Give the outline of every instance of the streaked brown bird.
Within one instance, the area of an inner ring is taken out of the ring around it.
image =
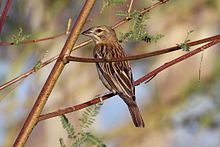
[[[123,61],[119,62],[110,62],[96,63],[96,65],[99,77],[102,82],[107,89],[113,92],[118,94],[124,101],[127,105],[132,117],[134,123],[136,127],[144,127],[145,125],[136,102],[135,101],[136,97],[135,96],[135,89],[134,84],[131,67],[130,66],[128,62],[129,61]],[[121,45],[120,45],[115,32],[111,27],[105,26],[98,26],[88,29],[81,34],[91,37],[95,43],[94,52],[94,58],[104,58],[108,59],[124,57],[126,56],[126,54],[123,49]]]

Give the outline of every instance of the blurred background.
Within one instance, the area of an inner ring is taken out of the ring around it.
[[[132,121],[126,105],[118,96],[112,98],[105,101],[93,125],[89,130],[94,134],[103,140],[106,145],[110,147],[122,147],[126,146],[135,147],[220,147],[220,72],[219,45],[215,45],[209,49],[169,68],[159,74],[149,82],[136,87],[137,102],[139,106],[146,125],[145,129],[135,128]],[[174,0],[170,0],[169,2],[154,9],[147,14],[149,18],[146,22],[146,31],[150,34],[164,34],[163,38],[159,39],[157,43],[152,43],[140,41],[135,41],[123,42],[122,45],[126,50],[129,55],[139,54],[174,46],[178,43],[182,43],[186,37],[188,31],[195,30],[188,38],[192,41],[219,34],[220,32],[220,5],[219,0],[186,0],[182,1]],[[1,34],[1,41],[13,41],[14,36],[18,35],[21,27],[24,35],[29,39],[34,39],[52,36],[66,31],[67,22],[70,17],[74,23],[83,5],[84,1],[58,0],[40,0],[36,1],[22,0],[12,2],[4,28]],[[15,139],[22,126],[54,64],[54,62],[25,79],[0,91],[0,146],[7,147],[12,146]],[[43,113],[49,112],[84,102],[94,98],[96,95],[108,92],[98,79],[95,64],[77,63],[70,62],[66,67],[55,86],[43,111]],[[67,36],[63,36],[56,39],[24,45],[0,46],[0,85],[25,72],[34,67],[39,60],[44,61],[58,54],[64,45]],[[28,147],[42,147],[59,146],[59,137],[64,138],[65,143],[68,144],[67,136],[65,131],[62,127],[59,117],[40,122],[34,129],[26,145]],[[119,11],[127,11],[130,0],[127,0],[124,4],[107,6],[102,11],[104,0],[97,2],[84,28],[84,30],[92,26],[101,25],[113,25],[124,18],[115,14]],[[181,51],[177,51],[172,53],[135,61],[131,62],[134,78],[137,79],[163,64],[187,52]],[[88,57],[92,57],[92,49],[94,45],[91,44],[71,53],[74,55]],[[140,0],[134,2],[132,10],[140,10],[149,6],[158,1],[154,0]],[[66,115],[76,128],[80,129],[78,118],[81,118],[82,110]],[[128,31],[131,23],[129,22],[116,29],[117,34]],[[89,39],[81,35],[76,44]],[[1,13],[6,1],[1,1]]]

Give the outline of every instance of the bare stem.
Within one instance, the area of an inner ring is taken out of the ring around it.
[[[175,46],[173,47],[172,47],[156,51],[151,52],[149,53],[145,53],[137,55],[130,56],[118,58],[107,59],[103,58],[84,58],[80,57],[68,56],[67,59],[69,61],[82,62],[89,63],[106,62],[116,62],[132,60],[136,60],[143,59],[149,57],[150,57],[167,53],[175,51],[181,49],[179,46]],[[205,42],[209,42],[218,39],[220,39],[220,35],[216,35],[218,36],[214,36],[207,38],[196,41],[191,42],[187,43],[186,43],[189,47],[197,45]]]
[[[0,24],[0,35],[1,33],[3,28],[7,15],[8,12],[11,5],[12,0],[7,0],[7,1],[4,8],[2,15],[1,13]]]
[[[14,143],[14,147],[23,147],[25,144],[35,125],[37,125],[38,119],[41,112],[44,107],[47,100],[53,89],[56,82],[64,68],[65,64],[63,61],[65,60],[66,55],[69,55],[73,46],[74,46],[77,39],[81,31],[83,26],[85,23],[88,16],[91,11],[91,10],[94,5],[96,0],[87,0],[81,11],[71,32],[59,56],[52,70],[37,99],[22,128],[17,138]]]
[[[132,0],[130,0],[130,4],[129,5],[127,13],[128,11],[128,15],[131,11],[132,7],[134,1]]]

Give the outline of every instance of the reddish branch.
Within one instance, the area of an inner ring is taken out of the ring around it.
[[[169,48],[156,51],[148,53],[145,53],[137,55],[130,56],[121,58],[109,59],[102,59],[88,58],[84,58],[71,56],[67,57],[68,62],[69,61],[82,62],[90,63],[103,62],[117,62],[131,60],[137,60],[145,58],[150,57],[167,53],[181,49],[179,46],[174,46]],[[218,35],[211,37],[207,38],[192,42],[186,44],[190,47],[203,43],[212,41],[218,39],[220,39],[220,35]]]
[[[67,34],[66,31],[65,33],[61,33],[54,36],[42,38],[41,39],[29,40],[23,41],[18,44],[24,44],[35,43],[48,40],[54,39],[62,36]],[[15,43],[13,42],[0,42],[0,46],[6,46],[15,45]]]
[[[156,51],[148,53],[141,54],[132,56],[129,56],[125,58],[117,59],[113,59],[110,61],[114,61],[131,60],[135,60],[150,57],[162,54],[167,53],[178,50],[181,48],[178,46],[174,46],[169,48]],[[8,82],[0,86],[0,90],[1,90],[11,85],[16,82],[21,80],[27,77],[37,71],[39,69],[36,69],[35,67],[33,68],[25,73],[24,73],[16,78],[15,78]],[[99,62],[101,61],[106,62],[106,60],[104,59],[99,59],[87,58],[83,58],[70,56],[66,59],[70,61],[82,62],[86,62],[90,63]],[[187,43],[188,46],[193,46],[208,42],[218,39],[220,39],[220,35],[218,35],[210,37],[195,41]],[[52,58],[41,64],[41,67],[43,67],[56,60],[58,56],[56,56]]]
[[[34,67],[30,70],[15,78],[11,80],[0,86],[0,91],[9,86],[27,77],[37,71],[41,68],[56,60],[58,57],[58,55],[50,59],[45,62],[44,62],[40,65],[41,66],[37,68],[35,67]]]
[[[140,78],[134,82],[135,86],[137,86],[146,81],[152,77],[156,75],[160,72],[164,70],[169,67],[189,58],[194,55],[209,48],[214,45],[220,42],[220,38],[217,39],[206,44],[198,48],[183,55],[168,62],[157,68],[146,75]],[[48,119],[54,117],[64,114],[65,114],[82,109],[94,104],[96,104],[100,102],[110,98],[114,96],[116,94],[111,93],[106,95],[105,95],[101,97],[98,97],[90,101],[77,105],[73,106],[58,110],[58,111],[53,112],[45,114],[40,115],[39,120],[40,121]]]
[[[220,39],[216,39],[216,40],[210,42],[198,48],[183,55],[168,62],[157,68],[151,72],[146,75],[135,81],[135,85],[139,85],[139,84],[156,75],[160,72],[164,70],[169,67],[189,58],[194,55],[203,51],[220,42]]]
[[[141,55],[130,56],[122,59],[125,60],[135,60],[150,57],[162,54],[167,53],[181,49],[180,48],[179,46],[175,46],[165,49],[156,51],[148,53],[140,54]],[[34,69],[36,68],[32,68],[32,69],[28,71],[4,84],[0,86],[0,90],[1,90],[27,77],[38,70]],[[195,41],[187,43],[188,46],[193,46],[208,42],[218,39],[220,39],[220,35],[218,35],[210,37]],[[87,58],[83,58],[70,56],[66,59],[70,61],[83,62],[100,62],[101,60],[106,61],[105,59],[99,59]],[[56,56],[50,59],[45,62],[42,63],[40,68],[41,68],[56,60],[58,56]],[[118,60],[122,60],[120,59],[115,59]],[[39,71],[39,68],[38,69]]]
[[[1,13],[0,24],[0,35],[1,33],[3,28],[7,15],[7,14],[9,10],[10,5],[11,7],[11,3],[12,1],[11,0],[7,0],[7,1],[4,8],[2,15]]]
[[[27,77],[36,71],[35,68],[33,68],[28,71],[22,74],[11,80],[0,86],[0,90],[1,90],[21,80]],[[147,12],[149,12],[153,9],[159,6],[164,3],[170,1],[168,0],[163,0],[165,1],[160,1],[148,7],[149,8],[145,8],[140,12],[143,14]],[[43,62],[41,66],[37,68],[39,69],[38,70],[42,68],[56,60],[58,57],[58,55],[57,55],[53,57],[52,58],[47,60],[48,61]],[[86,45],[87,45],[92,42],[92,40],[88,40],[86,41],[85,41],[74,47],[71,51],[78,49]],[[112,28],[116,28],[125,23],[129,21],[130,19],[131,21],[131,18],[127,18],[127,17],[123,19],[114,25]]]

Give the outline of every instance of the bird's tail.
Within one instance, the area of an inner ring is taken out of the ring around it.
[[[133,105],[128,105],[128,108],[132,117],[132,119],[136,127],[143,127],[143,129],[145,125],[141,115],[138,107],[136,103],[131,104]]]

